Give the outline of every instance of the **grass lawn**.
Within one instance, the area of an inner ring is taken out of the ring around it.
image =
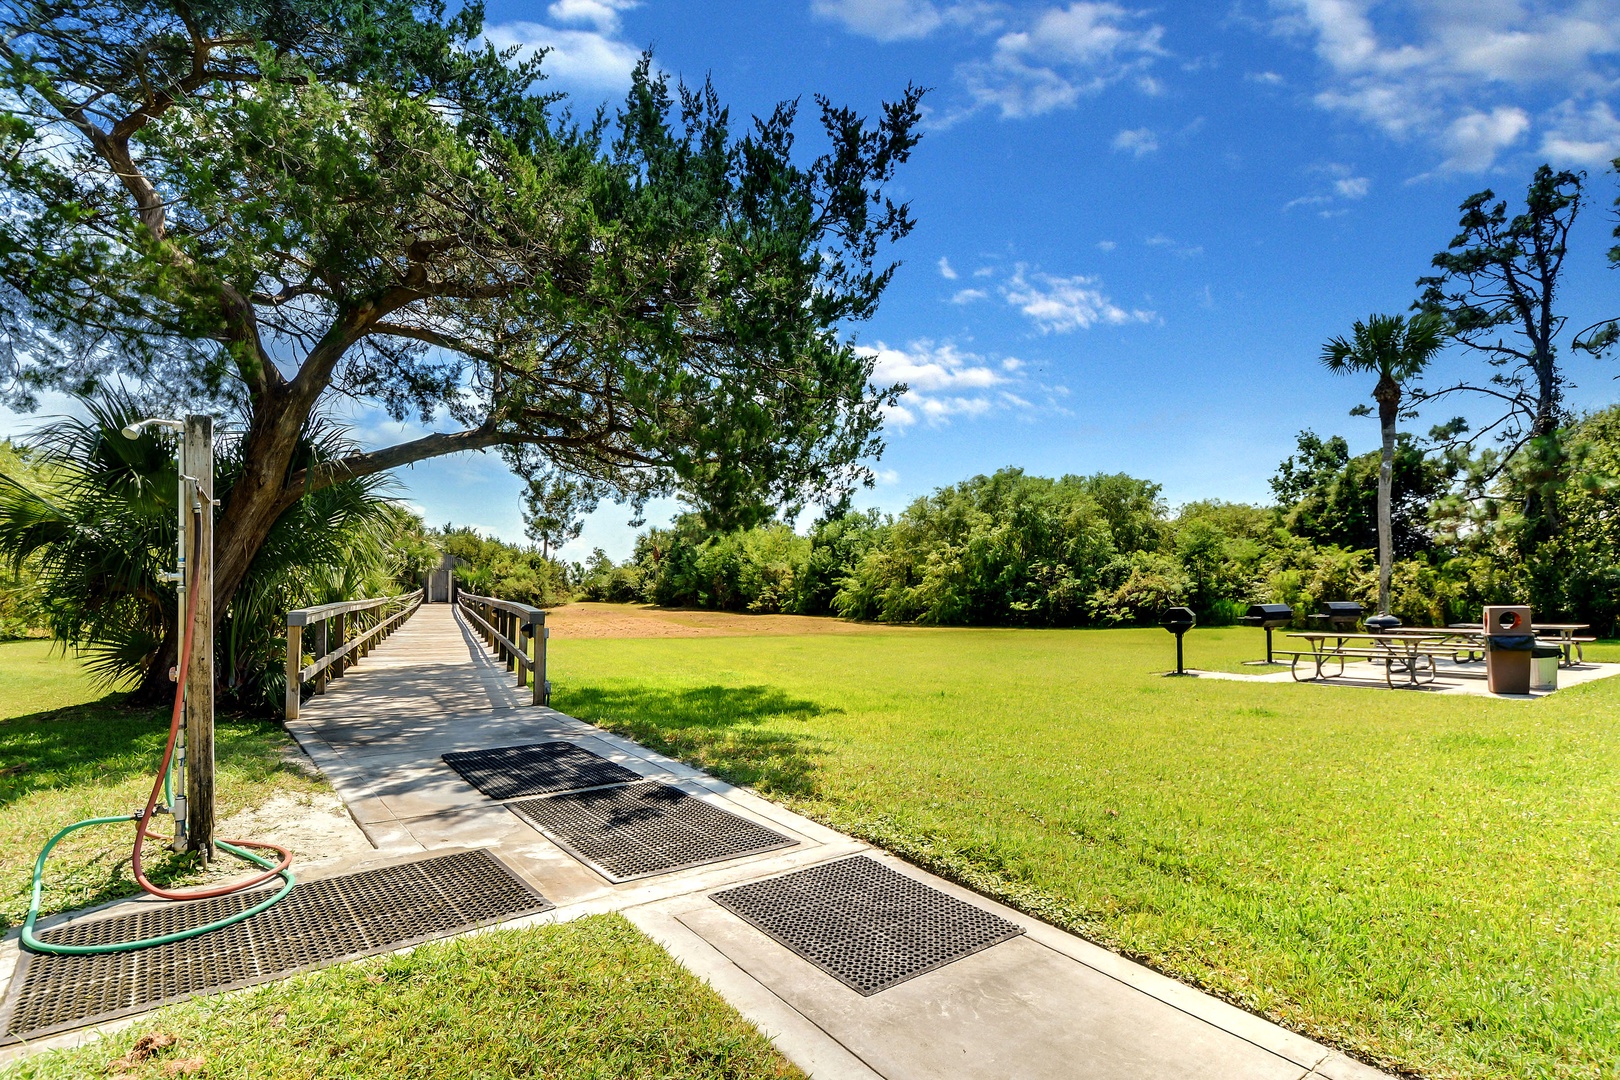
[[[1288,684],[1264,685],[1159,677],[1175,656],[1169,634],[1152,631],[899,630],[875,635],[552,641],[554,705],[770,794],[799,809],[1362,1057],[1434,1077],[1599,1077],[1620,1069],[1620,678],[1572,689],[1535,703]],[[1261,648],[1257,630],[1199,630],[1187,639],[1189,665],[1234,668]],[[1620,659],[1612,644],[1587,655]]]
[[[27,907],[33,863],[41,847],[58,828],[84,818],[131,812],[144,805],[167,736],[168,711],[123,708],[123,695],[96,689],[77,661],[52,650],[48,641],[0,642],[0,927],[20,924]],[[321,790],[325,787],[282,759],[291,739],[275,723],[221,718],[215,733],[220,817],[258,805],[275,793]],[[133,825],[111,825],[77,832],[56,848],[48,868],[45,912],[83,907],[139,891],[127,869]],[[193,861],[152,845],[148,871],[155,882],[179,884],[200,880]]]
[[[726,1003],[619,916],[597,916],[555,926],[493,932],[424,945],[404,955],[346,964],[221,998],[204,999],[162,1011],[134,1028],[88,1046],[25,1058],[11,1075],[22,1080],[108,1076],[125,1080],[193,1075],[214,1080],[256,1077],[396,1077],[417,1080],[497,1080],[521,1077],[591,1080],[802,1078],[801,1074]]]

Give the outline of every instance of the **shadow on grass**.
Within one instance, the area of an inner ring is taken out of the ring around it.
[[[808,700],[795,698],[769,686],[730,687],[714,685],[676,690],[625,684],[614,686],[558,687],[552,704],[561,711],[596,724],[732,782],[783,795],[811,795],[815,792],[817,739],[764,726],[768,720],[805,721],[834,711]]]
[[[124,707],[125,694],[112,694],[96,702],[0,720],[0,834],[12,838],[0,858],[0,931],[19,922],[27,905],[30,871],[39,847],[56,830],[80,816],[129,814],[144,799],[160,761],[169,722],[168,710]],[[94,905],[138,893],[128,867],[133,825],[110,824],[74,834],[53,855],[43,910],[45,914]],[[215,752],[223,785],[275,787],[277,778],[303,775],[281,755],[287,739],[274,721],[222,716],[216,722]],[[195,854],[176,855],[154,841],[147,849],[147,874],[158,886],[189,885],[198,881],[201,867]],[[167,833],[170,823],[160,819],[154,831]]]
[[[170,715],[167,709],[126,708],[127,694],[115,693],[95,702],[0,720],[0,810],[36,791],[85,787],[110,788],[155,773],[162,755]],[[276,722],[245,717],[220,716],[216,721],[215,751],[217,767],[247,781],[263,781],[278,773],[298,774],[297,768],[283,760],[280,752],[284,739]]]

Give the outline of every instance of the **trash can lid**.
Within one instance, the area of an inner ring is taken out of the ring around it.
[[[1532,648],[1532,657],[1542,659],[1562,656],[1562,650],[1559,646],[1538,644]]]

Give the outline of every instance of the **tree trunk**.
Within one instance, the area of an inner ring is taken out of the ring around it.
[[[290,395],[270,393],[255,400],[251,422],[242,446],[243,468],[218,514],[215,529],[214,576],[214,611],[226,613],[235,592],[244,580],[272,525],[286,507],[286,479],[300,433],[310,410]]]
[[[1400,389],[1391,379],[1380,383],[1374,394],[1379,404],[1382,444],[1377,497],[1377,526],[1379,550],[1378,597],[1379,614],[1387,615],[1390,611],[1393,558],[1392,505],[1393,461],[1396,444],[1396,427],[1399,409]]]

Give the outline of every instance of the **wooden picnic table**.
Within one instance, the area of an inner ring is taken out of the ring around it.
[[[1296,681],[1309,681],[1339,677],[1344,674],[1346,659],[1383,662],[1387,684],[1394,689],[1394,675],[1400,673],[1406,677],[1406,685],[1414,687],[1434,680],[1436,673],[1434,658],[1436,651],[1446,651],[1445,641],[1451,634],[1447,631],[1419,631],[1408,628],[1405,632],[1381,633],[1363,633],[1332,631],[1292,633],[1287,636],[1306,641],[1311,648],[1292,652],[1291,673]],[[1314,673],[1306,679],[1299,675],[1299,663],[1308,657],[1314,665]],[[1338,665],[1336,673],[1327,670],[1336,660]],[[1359,641],[1370,642],[1364,646],[1348,644]]]

